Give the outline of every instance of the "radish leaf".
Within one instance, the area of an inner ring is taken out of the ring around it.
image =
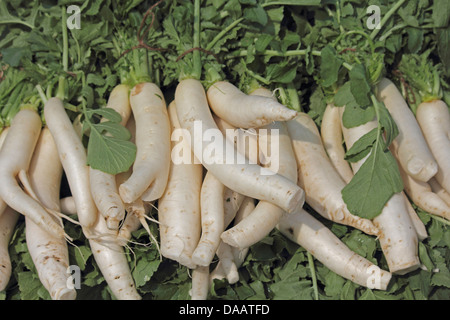
[[[369,156],[350,182],[342,191],[343,198],[350,212],[362,218],[372,219],[380,214],[384,206],[393,194],[403,191],[403,185],[396,161],[380,138],[375,144]]]

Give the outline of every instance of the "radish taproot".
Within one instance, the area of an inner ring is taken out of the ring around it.
[[[285,121],[293,119],[297,114],[297,112],[286,107],[275,100],[261,95],[247,95],[231,83],[227,81],[218,81],[209,87],[207,94],[208,103],[215,114],[230,124],[238,128],[256,128],[264,126],[274,121]]]
[[[11,208],[7,206],[0,217],[0,292],[6,289],[11,278],[12,271],[12,267],[11,260],[9,252],[9,246],[11,238],[16,228],[16,225],[19,219],[20,214]]]
[[[164,96],[159,87],[152,83],[140,83],[133,87],[130,94],[130,102],[134,119],[136,123],[136,128],[135,141],[137,149],[136,157],[131,176],[119,186],[119,192],[122,199],[125,203],[130,203],[139,198],[145,201],[153,201],[161,197],[166,186],[169,172],[170,160],[170,125]]]
[[[116,299],[121,300],[141,300],[142,298],[136,288],[134,281],[123,246],[118,240],[116,231],[108,229],[104,219],[99,218],[94,226],[87,231],[89,242],[94,259],[111,291]]]
[[[192,255],[198,243],[201,233],[201,219],[200,198],[201,188],[203,180],[203,168],[201,164],[193,163],[171,163],[169,176],[167,186],[164,193],[158,201],[158,218],[160,225],[160,240],[161,254],[165,257],[173,260],[192,269],[197,265],[192,262]],[[180,129],[174,102],[169,104],[168,111],[172,127],[172,132]],[[188,151],[193,159],[189,145],[182,150]],[[175,144],[182,143],[187,144],[185,138],[180,141],[173,143]]]
[[[89,173],[91,190],[93,199],[97,207],[101,214],[106,220],[107,225],[109,229],[117,230],[121,221],[124,219],[125,214],[125,210],[123,202],[120,196],[114,175],[89,167],[90,172]],[[124,84],[118,84],[111,92],[106,107],[114,110],[119,113],[122,119],[120,124],[125,127],[131,115],[131,109],[129,101],[129,86]],[[102,117],[101,121],[106,121]]]
[[[297,160],[299,185],[305,190],[306,196],[306,201],[315,211],[328,220],[338,223],[354,227],[370,235],[378,235],[379,231],[377,227],[368,219],[361,218],[350,213],[342,197],[341,192],[346,184],[332,164],[323,146],[320,134],[316,125],[312,119],[305,113],[300,113],[296,119],[287,122],[288,131],[293,143],[293,147]]]
[[[256,164],[248,164],[245,158],[240,154],[236,153],[237,161],[233,163],[227,163],[225,150],[234,151],[234,146],[224,138],[214,121],[210,111],[202,83],[194,79],[186,79],[179,82],[176,89],[175,98],[177,113],[181,128],[186,129],[190,136],[190,146],[195,156],[203,165],[209,171],[227,187],[237,192],[256,199],[269,201],[279,206],[288,212],[292,212],[298,207],[302,207],[304,202],[304,191],[298,186],[286,178],[276,174]],[[204,141],[204,134],[209,131],[217,137],[212,142]],[[211,148],[215,151],[214,156],[203,151]]]
[[[2,182],[0,185],[0,197],[13,209],[33,220],[35,223],[48,232],[58,238],[66,236],[63,226],[52,219],[52,214],[45,209],[40,203],[24,191],[18,183],[18,176],[22,173],[27,173],[32,156],[40,134],[42,126],[41,118],[35,110],[29,109],[21,109],[15,116],[12,122],[8,133],[0,151],[0,179]]]
[[[449,108],[445,102],[441,100],[432,100],[434,101],[424,102],[419,105],[417,109],[416,116],[418,122],[421,127],[427,143],[438,165],[438,169],[435,178],[444,189],[450,194],[450,113]]]
[[[353,177],[353,172],[349,164],[345,159],[345,150],[343,146],[343,140],[339,108],[331,104],[328,104],[324,112],[322,119],[321,127],[320,131],[324,147],[332,163],[344,181],[349,184]]]
[[[416,269],[420,266],[418,254],[418,236],[414,225],[412,221],[402,193],[395,193],[388,201],[382,210],[381,214],[372,219],[373,223],[379,230],[378,239],[387,262],[391,273],[403,275]],[[374,129],[379,125],[375,119],[362,125],[350,129],[341,124],[347,149],[350,150],[354,144],[363,136]],[[368,154],[365,158],[351,164],[353,170],[355,174],[361,167],[369,156]]]
[[[253,213],[248,216],[239,223],[224,232],[221,237],[224,242],[230,245],[241,249],[249,247],[258,242],[268,235],[277,225],[281,216],[286,213],[283,209],[267,201],[261,201],[257,204]],[[278,163],[274,167],[278,168],[276,173],[284,176],[293,182],[297,181],[297,164],[290,137],[285,123],[281,122],[275,122],[271,124],[260,128],[260,130],[266,130],[264,134],[259,133],[259,146],[263,145],[268,146],[265,151],[271,154],[270,157]],[[271,144],[272,139],[277,140],[277,143]]]
[[[65,110],[63,103],[59,98],[53,97],[46,102],[44,108],[44,113],[46,124],[50,131],[54,139],[65,174],[67,178],[71,193],[76,205],[78,220],[85,229],[91,227],[96,223],[97,217],[97,208],[93,199],[90,185],[89,172],[89,168],[87,164],[87,157],[85,148],[68,115]]]
[[[381,269],[373,263],[352,251],[333,233],[324,225],[304,210],[300,210],[290,215],[284,215],[281,220],[278,228],[282,234],[292,241],[303,247],[328,268],[337,274],[359,285],[373,289],[386,290],[392,277],[391,273]]]
[[[409,107],[407,103],[395,84],[387,78],[383,78],[378,84],[378,99],[383,102],[397,125],[399,133],[393,142],[397,150],[400,163],[406,172],[417,180],[427,182],[438,173],[438,166],[434,157],[425,139],[421,129],[412,111]]]
[[[71,288],[67,285],[71,275],[67,271],[70,265],[68,248],[67,243],[64,237],[58,238],[47,232],[37,225],[29,218],[25,216],[26,236],[26,241],[28,250],[35,266],[40,280],[43,285],[47,290],[53,300],[74,300],[77,295],[75,288]],[[39,200],[45,207],[58,212],[60,211],[60,188],[63,171],[58,152],[52,136],[48,128],[44,127],[42,130],[31,161],[29,169],[30,184]]]
[[[192,262],[198,266],[209,266],[212,261],[220,243],[220,237],[225,228],[224,221],[224,197],[225,187],[209,170],[206,174],[201,187],[200,201],[201,217],[201,235],[196,247],[192,254]]]

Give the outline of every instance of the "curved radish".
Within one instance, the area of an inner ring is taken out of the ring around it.
[[[137,291],[123,247],[117,240],[117,236],[116,232],[107,228],[106,223],[104,219],[97,219],[97,223],[93,228],[89,229],[89,235],[88,237],[93,256],[101,272],[113,294],[118,300],[141,300],[142,298]]]
[[[64,108],[62,101],[55,97],[48,100],[44,107],[44,114],[46,123],[53,137],[59,153],[60,160],[67,178],[71,192],[76,204],[78,219],[80,223],[83,227],[88,228],[94,225],[97,219],[97,208],[92,197],[89,178],[89,168],[87,165],[87,158],[85,149],[77,133]]]
[[[253,213],[231,228],[225,231],[221,236],[222,240],[229,245],[240,248],[246,248],[258,242],[269,234],[275,228],[285,211],[281,208],[267,201],[260,201],[257,205]],[[285,124],[282,122],[275,122],[260,129],[266,129],[269,133],[259,134],[259,145],[269,146],[265,149],[271,153],[271,158],[276,160],[278,169],[277,173],[285,177],[294,182],[297,181],[297,164],[295,155],[292,147],[292,143]],[[272,139],[277,139],[279,143],[271,144]]]
[[[1,132],[0,137],[0,149],[3,144],[7,134],[9,130],[9,127],[5,127]],[[0,218],[1,216],[5,210],[7,206],[7,205],[0,197]]]
[[[197,266],[192,273],[192,287],[190,291],[191,299],[194,300],[206,300],[208,296],[209,288],[209,266]]]
[[[301,188],[286,178],[276,174],[256,164],[247,164],[244,156],[236,153],[237,161],[232,163],[227,163],[225,150],[234,150],[234,146],[228,141],[223,136],[215,123],[208,105],[205,92],[200,81],[192,79],[181,80],[176,89],[175,98],[178,118],[181,126],[190,134],[190,145],[196,157],[203,165],[209,171],[227,187],[237,192],[253,198],[274,203],[288,212],[292,212],[298,207],[304,206],[304,193]],[[215,134],[216,139],[209,143],[203,139],[205,132]],[[216,152],[213,156],[204,151],[212,148]]]
[[[383,252],[391,272],[397,274],[405,274],[414,270],[420,266],[420,262],[418,256],[418,236],[407,207],[403,193],[397,193],[392,196],[383,209],[380,215],[373,219],[373,223],[380,231],[378,238]],[[352,147],[354,142],[358,141],[362,136],[377,127],[378,125],[376,120],[372,120],[361,126],[349,129],[342,126],[345,142],[349,150]],[[352,164],[352,170],[356,173],[368,157],[367,155],[364,159]]]
[[[449,193],[440,185],[438,181],[434,180],[436,179],[434,178],[429,181],[430,188],[431,187],[433,192],[435,193],[442,199],[446,202],[449,207],[450,205],[450,193]]]
[[[239,275],[236,263],[235,262],[232,247],[222,241],[221,241],[218,248],[216,252],[218,258],[221,263],[221,267],[223,271],[225,276],[230,284],[236,283],[239,279]]]
[[[245,197],[236,213],[234,221],[234,225],[238,224],[249,215],[254,211],[255,207],[254,199],[247,197]],[[247,254],[249,248],[245,248],[241,249],[236,247],[230,247],[233,255],[233,261],[237,269],[241,266],[244,261]],[[226,278],[231,284],[230,280],[234,280],[227,275],[222,267],[222,262],[220,259],[214,270],[210,274],[210,283],[215,279],[219,279],[220,280]]]
[[[435,101],[421,103],[417,109],[416,116],[429,147],[438,164],[438,169],[435,178],[446,191],[450,193],[450,112],[446,103],[440,100],[433,100]]]
[[[420,181],[426,182],[436,175],[438,171],[438,166],[435,159],[426,142],[424,136],[414,115],[400,92],[394,83],[385,77],[378,85],[378,97],[385,105],[397,125],[400,134],[394,139],[393,143],[397,150],[400,162],[405,171],[411,176]]]
[[[420,208],[428,213],[443,217],[450,220],[450,206],[440,197],[436,193],[432,192],[431,186],[428,183],[415,180],[414,178],[410,176],[400,167],[400,171],[404,185],[405,191],[412,201]]]
[[[302,209],[295,213],[290,215],[284,215],[281,220],[278,228],[282,234],[292,241],[303,247],[328,268],[337,274],[359,285],[373,289],[386,290],[392,276],[391,273],[381,269],[366,259],[360,256],[351,250],[324,225]]]
[[[170,169],[168,182],[164,193],[158,202],[158,218],[160,225],[160,240],[161,254],[165,257],[173,260],[194,270],[196,265],[192,263],[191,258],[200,238],[201,232],[201,220],[200,197],[201,189],[203,178],[203,168],[201,164],[191,163],[172,163]],[[174,102],[169,105],[168,112],[172,127],[172,131],[180,129]],[[188,143],[183,139],[177,143]],[[188,145],[184,150],[192,151]]]
[[[257,95],[248,95],[244,93],[231,83],[226,81],[220,81],[213,84],[207,91],[207,98],[210,106],[214,113],[232,125],[241,128],[254,128],[261,127],[275,121],[285,121],[293,119],[297,115],[296,111],[292,110],[272,99]]]
[[[345,150],[343,146],[343,140],[339,107],[329,104],[327,106],[323,115],[320,133],[321,133],[322,141],[325,149],[332,163],[344,181],[348,183],[353,179],[353,172],[349,164],[345,159]]]
[[[10,257],[9,252],[9,245],[10,241],[15,229],[20,214],[11,208],[7,206],[0,217],[0,291],[5,290],[9,282],[11,277],[12,269]]]
[[[318,128],[312,119],[306,113],[302,113],[295,119],[287,122],[288,131],[291,138],[298,165],[298,175],[299,185],[304,188],[306,195],[306,201],[314,210],[325,218],[334,222],[354,227],[370,235],[377,235],[379,231],[370,220],[361,218],[354,215],[349,212],[345,203],[342,198],[341,192],[346,184],[342,179],[332,164],[324,149]]]
[[[93,168],[89,166],[89,175],[90,187],[93,199],[101,215],[106,221],[108,228],[112,230],[118,230],[120,222],[124,219],[125,213],[125,208],[122,200],[118,192],[115,176]]]
[[[133,165],[133,171],[129,179],[119,186],[119,192],[122,199],[126,203],[130,203],[139,198],[145,201],[153,201],[161,197],[166,186],[169,172],[170,162],[170,123],[167,112],[166,103],[162,92],[154,83],[140,83],[131,90],[130,98],[130,102],[134,118],[136,122],[136,134],[135,139],[137,150],[136,159]]]
[[[127,241],[131,239],[131,232],[135,231],[139,226],[143,226],[147,232],[150,238],[159,250],[159,245],[157,241],[148,224],[147,220],[154,222],[158,222],[155,220],[148,216],[150,212],[154,202],[152,201],[147,202],[142,200],[141,198],[137,198],[137,199],[129,203],[124,202],[125,210],[127,213],[122,225],[119,229],[118,233],[120,242],[123,245],[125,245]],[[132,167],[129,170],[116,175],[116,181],[117,185],[121,185],[123,183],[128,180],[132,173]]]
[[[70,215],[75,215],[77,214],[75,201],[74,200],[72,196],[68,196],[61,199],[60,200],[60,209],[63,214]]]
[[[411,204],[410,201],[404,191],[402,193],[409,215],[414,226],[419,240],[422,241],[428,238],[428,233],[426,227],[422,221],[419,217],[416,211]]]
[[[74,300],[76,297],[76,290],[67,286],[68,281],[70,276],[67,271],[69,264],[69,254],[67,244],[64,237],[55,237],[44,230],[37,225],[29,218],[25,216],[26,234],[26,241],[29,252],[38,273],[39,279],[50,295],[53,300]],[[30,179],[31,186],[40,202],[47,208],[56,211],[60,210],[59,200],[61,179],[63,171],[56,146],[52,136],[48,128],[43,128],[32,158],[29,169]]]
[[[29,109],[23,109],[17,113],[13,120],[0,152],[0,179],[2,182],[0,185],[0,196],[11,208],[33,220],[38,225],[45,230],[56,237],[64,237],[65,233],[62,225],[54,221],[51,216],[41,204],[23,191],[19,185],[17,179],[18,175],[27,171],[38,139],[41,131],[42,123],[40,117],[36,111]]]
[[[116,184],[115,176],[93,168],[89,167],[90,172],[89,173],[91,190],[93,199],[100,213],[106,219],[107,227],[113,230],[117,230],[120,222],[124,219],[125,211],[123,202],[119,194],[118,187]],[[120,124],[125,127],[131,115],[131,109],[129,101],[129,86],[122,84],[115,86],[111,92],[106,107],[111,108],[120,114],[122,119]]]
[[[225,187],[211,172],[207,172],[201,187],[200,206],[201,210],[201,237],[192,255],[192,262],[199,266],[209,266],[212,261],[220,243],[220,236],[225,229],[224,222],[224,204],[223,202]]]

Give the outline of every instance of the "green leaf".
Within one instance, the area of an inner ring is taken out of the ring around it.
[[[351,149],[347,151],[345,159],[350,162],[357,162],[367,156],[371,152],[372,148],[377,140],[378,133],[378,129],[377,127],[363,136],[356,142],[354,144]]]
[[[450,2],[447,0],[434,0],[433,3],[433,8],[432,19],[436,28],[446,27],[449,25],[450,17]]]
[[[347,104],[347,105],[342,116],[342,120],[344,127],[349,128],[354,128],[364,124],[374,119],[376,115],[375,108],[371,106],[362,107],[355,102]]]
[[[267,24],[268,20],[268,18],[267,14],[264,9],[260,6],[256,6],[256,7],[249,8],[245,8],[243,12],[243,14],[246,20],[257,23],[263,26]]]
[[[342,191],[343,198],[350,212],[355,215],[363,218],[372,219],[379,215],[387,202],[396,193],[403,191],[403,185],[396,160],[385,146],[381,140],[377,140],[369,156],[350,182]]]
[[[395,122],[389,112],[384,103],[377,102],[377,105],[379,118],[378,120],[385,134],[386,146],[390,146],[390,145],[394,139],[398,136],[399,132],[397,124]]]
[[[369,83],[364,65],[360,64],[355,64],[349,73],[350,80],[351,84],[351,93],[355,98],[355,102],[361,106],[367,106],[371,104],[371,101],[369,97],[369,93],[371,92],[371,88]]]
[[[335,49],[328,44],[321,52],[321,56],[320,75],[323,82],[322,84],[325,88],[331,86],[337,82],[339,77],[339,72],[342,65],[343,61],[338,57]]]
[[[87,155],[87,164],[93,168],[114,175],[119,173],[128,171],[134,162],[137,149],[135,144],[130,141],[124,140],[109,136],[103,135],[92,126],[88,144]]]
[[[30,53],[29,48],[23,47],[10,47],[12,48],[7,48],[3,49],[0,51],[3,61],[8,64],[12,67],[18,67],[20,64],[21,59],[24,57],[31,58],[31,54]]]

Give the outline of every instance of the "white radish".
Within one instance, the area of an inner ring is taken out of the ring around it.
[[[11,208],[7,206],[0,217],[0,292],[6,289],[11,277],[12,272],[12,268],[11,261],[9,253],[9,247],[10,241],[15,229],[20,214]]]
[[[244,219],[238,224],[227,230],[220,236],[225,243],[241,249],[249,247],[258,242],[268,235],[278,224],[281,217],[285,212],[283,209],[267,201],[260,201],[257,205],[253,213]],[[268,131],[263,134],[259,133],[259,145],[267,146],[265,151],[271,153],[272,160],[277,163],[274,167],[277,173],[287,178],[291,181],[297,182],[297,164],[295,154],[293,150],[291,139],[288,133],[285,123],[281,122],[275,122],[261,128]],[[272,143],[272,139],[277,140],[277,143]]]
[[[128,180],[123,183],[119,186],[119,192],[122,199],[125,203],[130,203],[139,198],[149,202],[160,198],[165,190],[169,174],[170,160],[170,122],[168,117],[165,99],[159,87],[152,83],[140,83],[131,90],[130,100],[133,116],[136,122],[136,133],[135,140],[137,151],[132,173]]]
[[[125,213],[125,208],[122,200],[118,192],[115,175],[109,174],[99,170],[89,167],[89,178],[92,197],[101,215],[106,221],[108,228],[112,230],[118,230],[120,222],[124,219]]]
[[[196,265],[192,261],[192,255],[198,243],[201,233],[201,220],[200,197],[201,189],[203,178],[203,168],[201,164],[193,163],[171,163],[169,177],[167,186],[163,195],[158,201],[158,218],[160,225],[160,240],[161,254],[165,257],[176,261],[189,268],[194,269]],[[172,127],[172,132],[180,129],[174,102],[169,105],[168,112]],[[187,145],[183,150],[187,150],[191,153],[191,150],[185,139],[173,144],[183,143]]]
[[[1,132],[0,137],[0,146],[2,146],[6,137],[7,134],[9,130],[9,127],[5,127]],[[0,218],[1,216],[5,210],[7,206],[7,205],[0,197]]]
[[[224,202],[223,202],[225,187],[209,170],[206,174],[201,187],[200,203],[201,213],[201,237],[192,255],[192,262],[198,266],[209,266],[213,259],[220,243],[220,236],[225,229],[224,222]]]
[[[136,288],[130,269],[124,248],[117,239],[117,232],[107,228],[105,220],[98,218],[95,226],[87,231],[89,236],[88,237],[93,256],[103,276],[115,298],[119,300],[141,300],[142,298]]]
[[[421,103],[417,108],[416,117],[422,130],[428,145],[438,165],[438,169],[435,178],[446,191],[450,194],[450,113],[449,108],[446,103],[441,100],[433,100],[433,101]]]
[[[392,277],[391,273],[381,269],[370,261],[352,251],[334,234],[324,225],[304,210],[302,209],[293,214],[283,216],[278,228],[286,237],[304,248],[329,269],[339,275],[361,286],[379,290],[386,290]]]
[[[316,125],[312,119],[305,113],[301,113],[296,119],[287,122],[288,131],[291,138],[298,165],[298,180],[300,186],[305,189],[306,197],[306,201],[315,211],[328,220],[341,224],[350,226],[360,230],[370,235],[377,235],[379,231],[370,220],[358,217],[350,213],[342,197],[341,191],[347,185],[332,164],[323,146],[320,134]]]
[[[445,190],[439,183],[439,182],[434,179],[436,178],[434,178],[429,181],[430,188],[431,187],[433,192],[435,193],[442,199],[450,206],[450,193]]]
[[[196,157],[203,165],[209,171],[228,188],[252,198],[271,202],[279,206],[288,212],[292,212],[297,208],[303,206],[304,200],[304,193],[301,188],[286,178],[256,164],[249,164],[241,153],[236,153],[237,161],[232,163],[227,163],[227,154],[224,150],[230,151],[234,150],[234,146],[224,138],[214,121],[209,108],[204,88],[200,81],[192,79],[181,80],[176,89],[175,98],[178,117],[181,127],[187,131],[190,136],[190,145]],[[212,142],[205,141],[204,137],[205,133],[215,135]],[[214,150],[213,154],[206,152],[210,149]]]
[[[379,215],[372,220],[374,224],[380,231],[378,238],[384,255],[388,264],[391,273],[403,275],[416,269],[421,265],[418,256],[418,237],[416,229],[411,219],[403,193],[398,193],[393,195],[384,207],[380,215]],[[342,126],[345,142],[348,149],[365,134],[378,127],[377,120],[372,120],[361,126],[349,129]],[[367,159],[369,155],[352,165],[352,168],[355,174]]]
[[[419,240],[422,241],[428,238],[428,232],[425,225],[424,224],[418,215],[416,211],[412,205],[405,192],[402,192],[403,197],[409,214],[412,222],[414,226]]]
[[[191,300],[206,300],[208,296],[209,290],[209,266],[197,266],[192,272],[192,287],[190,291]]]
[[[380,101],[384,103],[398,127],[399,135],[394,139],[393,143],[397,150],[400,163],[406,172],[417,180],[426,182],[436,175],[438,171],[438,166],[434,157],[425,139],[421,129],[415,117],[401,93],[393,82],[384,77],[378,84],[378,97]]]
[[[414,203],[420,208],[428,213],[443,217],[450,220],[450,207],[443,199],[433,192],[429,183],[419,181],[410,176],[400,167],[400,171],[404,185],[405,192]]]
[[[64,237],[65,233],[61,224],[54,221],[51,217],[52,215],[37,201],[33,197],[29,195],[19,186],[17,178],[22,174],[22,183],[29,183],[23,180],[28,169],[38,139],[41,131],[42,121],[36,110],[24,109],[17,113],[13,120],[0,152],[0,179],[2,182],[0,185],[0,196],[11,208],[33,220],[38,225],[45,230],[56,237]]]
[[[207,91],[207,98],[210,106],[214,113],[232,125],[241,128],[256,128],[261,127],[275,121],[285,121],[293,119],[296,116],[297,112],[286,107],[273,99],[258,95],[247,95],[229,82],[225,81],[220,81],[213,84]]]
[[[56,237],[47,232],[34,223],[31,219],[25,216],[26,234],[26,241],[29,252],[37,271],[40,281],[47,290],[53,300],[74,300],[77,294],[75,289],[67,286],[71,275],[68,273],[69,263],[69,256],[67,243],[64,237]],[[30,184],[40,202],[47,208],[59,212],[60,210],[60,199],[59,201],[61,179],[63,171],[56,146],[49,130],[45,126],[42,130],[30,164],[29,171]]]
[[[237,267],[234,259],[233,250],[231,246],[222,241],[219,245],[218,250],[217,248],[216,254],[221,263],[221,267],[229,283],[232,284],[236,283],[239,279],[239,275]]]
[[[44,114],[46,123],[53,137],[59,153],[60,160],[67,178],[71,193],[75,201],[77,210],[78,220],[84,228],[88,228],[94,225],[97,219],[97,208],[92,197],[89,176],[89,168],[87,164],[87,158],[86,151],[79,136],[65,110],[62,101],[55,97],[48,100],[44,107]]]
[[[253,212],[255,208],[255,203],[253,198],[245,197],[243,201],[235,215],[234,224],[235,225],[239,224],[240,222]],[[240,249],[236,247],[230,247],[233,255],[233,261],[237,269],[241,266],[245,259],[247,255],[249,248]],[[222,262],[223,261],[219,260],[214,270],[210,274],[210,280],[211,284],[214,279],[218,279],[220,280],[226,278],[231,284],[230,280],[232,280],[222,267]]]
[[[131,238],[131,233],[141,226],[146,230],[150,238],[159,250],[159,245],[154,234],[153,234],[147,221],[158,223],[158,221],[150,217],[151,209],[154,205],[154,201],[144,201],[140,198],[137,199],[129,203],[124,203],[125,210],[127,213],[125,219],[119,229],[118,233],[120,244],[125,245]],[[116,184],[120,185],[129,179],[132,173],[132,167],[129,170],[116,175]]]
[[[120,196],[114,175],[90,167],[89,170],[90,183],[93,199],[102,216],[106,219],[107,227],[113,230],[117,230],[121,221],[124,219],[125,214],[125,210],[123,202]],[[119,113],[122,119],[120,123],[122,126],[126,126],[131,115],[131,107],[129,101],[129,86],[124,84],[118,84],[111,92],[106,107],[114,110]],[[106,119],[101,119],[102,123]]]
[[[60,207],[61,213],[65,214],[66,215],[76,215],[77,213],[76,208],[76,204],[74,198],[71,196],[66,196],[68,197],[61,198],[60,201]]]
[[[343,144],[343,140],[339,108],[331,104],[328,104],[323,115],[320,133],[321,133],[322,141],[325,149],[332,163],[344,181],[349,184],[353,177],[353,172],[349,164],[345,159],[345,150]]]

